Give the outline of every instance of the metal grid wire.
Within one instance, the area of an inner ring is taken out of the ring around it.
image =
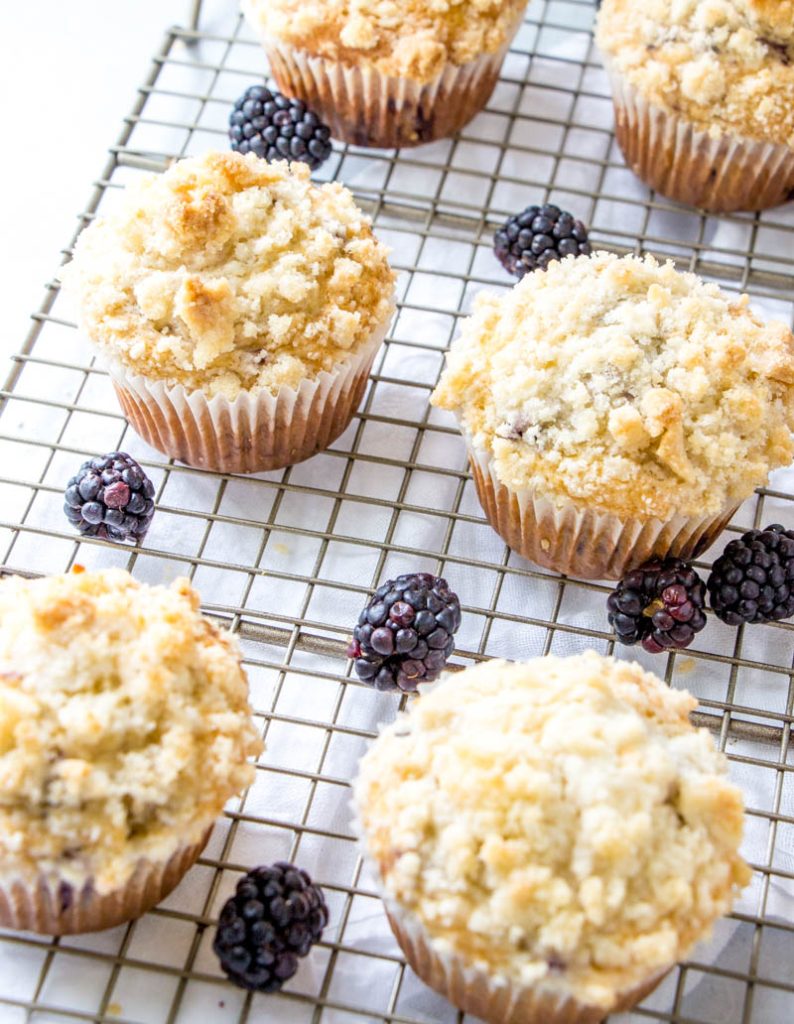
[[[400,153],[340,146],[317,177],[344,180],[371,216],[401,275],[399,313],[354,423],[331,450],[291,469],[247,478],[206,473],[172,463],[145,446],[125,427],[107,378],[60,307],[58,283],[51,282],[0,397],[0,553],[4,572],[60,572],[75,564],[125,566],[152,583],[187,574],[203,592],[206,611],[238,633],[244,650],[255,711],[268,747],[250,792],[230,805],[201,860],[174,894],[142,920],[96,936],[56,939],[0,932],[0,1022],[154,1024],[193,1021],[431,1024],[465,1019],[423,987],[403,964],[355,851],[348,819],[349,779],[377,724],[394,716],[397,701],[351,681],[344,651],[349,629],[370,591],[388,575],[418,567],[446,575],[461,595],[465,612],[454,663],[584,649],[613,652],[604,611],[605,587],[548,574],[512,554],[490,529],[477,504],[456,430],[426,404],[457,322],[482,286],[506,286],[490,249],[493,229],[507,213],[549,198],[589,221],[595,245],[621,252],[653,252],[734,290],[749,290],[759,306],[792,322],[794,315],[794,211],[790,206],[759,216],[705,217],[650,194],[625,168],[614,143],[608,85],[593,45],[591,0],[533,0],[488,108],[455,139]],[[746,792],[754,878],[732,917],[640,1007],[620,1020],[700,1024],[781,1024],[794,1018],[794,984],[786,964],[794,937],[794,765],[789,739],[794,711],[794,629],[787,623],[734,631],[712,620],[691,651],[645,661],[673,685],[687,685],[701,700],[697,719],[715,732]],[[224,146],[230,103],[265,71],[263,54],[231,6],[210,19],[195,0],[192,27],[168,30],[79,222],[82,229],[139,172],[162,169],[171,158]],[[242,871],[277,857],[298,859],[326,889],[332,924],[286,991],[273,996],[249,996],[223,982],[209,945],[216,912]],[[157,482],[159,510],[144,547],[132,550],[74,537],[61,514],[62,482],[83,458],[116,447],[133,452]],[[794,527],[794,496],[786,488],[762,490],[739,511],[727,535],[776,519]]]

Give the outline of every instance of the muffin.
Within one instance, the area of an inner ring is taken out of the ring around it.
[[[15,576],[0,583],[0,926],[55,935],[104,929],[138,916],[166,896],[198,857],[224,804],[253,780],[253,767],[246,762],[263,749],[250,716],[247,682],[235,641],[199,614],[199,597],[183,579],[168,588],[144,586],[119,569],[27,580]]]
[[[725,779],[725,762],[706,731],[693,729],[687,716],[697,703],[687,692],[673,690],[636,664],[617,661],[589,652],[569,658],[542,657],[521,665],[494,660],[443,678],[382,733],[362,760],[354,791],[359,831],[397,939],[411,967],[427,983],[461,1009],[492,1024],[592,1024],[641,1000],[709,931],[714,920],[730,910],[736,890],[749,881],[750,871],[738,852],[743,826],[742,794]]]
[[[629,165],[645,183],[674,200],[714,211],[758,210],[774,206],[794,197],[794,2],[787,0],[604,0],[598,19],[597,40],[612,82],[616,116],[616,136]]]
[[[452,135],[470,121],[486,104],[496,83],[507,50],[522,21],[527,0],[293,0],[242,0],[242,7],[251,26],[261,38],[277,85],[287,95],[300,98],[322,117],[335,137],[360,146],[391,147],[412,146]]]
[[[375,354],[385,335],[394,307],[394,278],[386,253],[348,191],[338,184],[312,185],[306,164],[268,163],[252,155],[213,152],[174,163],[163,175],[148,175],[126,190],[114,212],[94,222],[81,235],[63,280],[79,304],[83,327],[105,358],[123,409],[132,426],[153,448],[193,466],[224,472],[250,472],[275,469],[298,462],[327,447],[346,428],[362,396]]]
[[[748,307],[748,297],[728,298],[717,286],[652,259],[601,253],[553,262],[547,271],[530,273],[506,295],[482,295],[452,346],[432,403],[455,413],[463,432],[480,501],[496,531],[520,554],[545,567],[584,578],[617,578],[653,556],[691,558],[712,543],[742,501],[767,481],[769,470],[791,463],[794,408],[794,337],[783,323],[763,323]]]

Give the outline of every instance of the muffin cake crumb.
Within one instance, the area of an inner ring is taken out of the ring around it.
[[[353,65],[361,62],[372,65],[382,74],[403,77],[422,83],[430,82],[441,73],[446,64],[464,65],[482,55],[496,53],[513,33],[516,21],[526,5],[526,0],[307,0],[245,0],[244,7],[251,22],[263,32],[308,53]]]
[[[736,134],[750,139],[794,147],[794,3],[790,0],[642,0],[604,0],[598,22],[597,43],[614,67],[650,101],[666,109],[672,109],[713,136]]]
[[[245,762],[263,749],[250,716],[247,682],[235,640],[199,614],[199,597],[185,579],[166,587],[147,587],[116,569],[29,580],[14,576],[0,583],[0,872],[4,879],[35,879],[42,873],[78,886],[92,878],[98,893],[125,885],[140,859],[166,860],[180,844],[196,844],[229,799],[253,780],[253,768]]]
[[[782,322],[763,323],[749,307],[747,295],[733,299],[690,273],[678,273],[671,262],[660,266],[652,257],[619,257],[604,252],[552,263],[545,273],[528,275],[506,295],[482,295],[450,351],[445,370],[431,402],[456,413],[474,445],[491,453],[500,482],[514,490],[533,487],[552,498],[580,502],[593,509],[631,516],[712,515],[739,502],[766,481],[770,470],[789,463],[794,453],[794,337]]]
[[[737,889],[749,881],[750,871],[738,852],[743,826],[742,793],[726,780],[726,763],[706,731],[693,729],[687,716],[697,703],[687,692],[671,689],[639,666],[589,653],[565,659],[546,656],[524,664],[490,661],[441,680],[382,733],[362,761],[354,794],[367,849],[389,897],[420,921],[435,948],[509,982],[547,987],[608,1011],[620,994],[682,958],[732,904]]]
[[[78,298],[84,327],[102,350],[128,373],[233,399],[242,391],[267,390],[275,394],[282,385],[293,387],[344,360],[387,322],[392,312],[394,276],[385,251],[349,191],[339,184],[313,185],[306,164],[268,163],[251,154],[212,153],[179,161],[162,175],[149,175],[127,189],[115,211],[92,224],[80,235],[73,260],[64,273],[64,283]]]

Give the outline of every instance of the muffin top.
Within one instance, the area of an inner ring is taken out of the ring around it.
[[[371,65],[382,74],[402,77],[425,83],[437,77],[447,64],[463,65],[482,55],[496,53],[509,38],[526,5],[526,0],[242,0],[250,22],[263,33],[311,54],[351,64]]]
[[[651,257],[617,256],[601,252],[589,257],[571,257],[528,275],[504,296],[482,295],[450,350],[445,371],[431,402],[455,412],[475,446],[490,453],[497,477],[512,490],[533,486],[560,503],[569,501],[621,515],[669,519],[672,515],[708,516],[746,498],[756,486],[766,483],[769,470],[790,463],[794,449],[794,337],[782,322],[763,323],[748,307],[746,295],[734,300],[692,274],[677,272],[671,262],[661,266]]]
[[[79,301],[84,327],[93,340],[128,373],[232,399],[243,390],[267,389],[275,394],[282,385],[296,387],[302,379],[333,368],[387,324],[393,308],[394,277],[385,252],[348,190],[338,184],[312,185],[306,164],[268,163],[252,154],[212,153],[175,162],[163,175],[148,175],[129,187],[112,213],[97,220],[82,233],[63,280]]]
[[[245,761],[262,750],[248,704],[248,688],[235,641],[200,615],[198,595],[184,579],[167,588],[141,585],[120,569],[26,580],[15,576],[0,583],[0,876],[34,878],[40,871],[78,886],[92,875],[100,893],[125,884],[140,857],[166,860],[180,843],[196,843],[230,798],[253,780],[253,768]]]
[[[608,1010],[617,994],[684,956],[717,917],[731,909],[735,889],[749,881],[750,871],[737,852],[744,828],[741,791],[726,781],[724,760],[706,731],[693,729],[687,716],[697,703],[687,692],[673,690],[638,666],[589,653],[565,659],[546,656],[521,665],[495,660],[443,678],[380,735],[362,761],[354,795],[366,845],[389,895],[420,920],[437,949],[462,956],[468,964],[517,982],[559,989]]]
[[[642,0],[604,0],[598,22],[597,43],[619,72],[650,101],[681,113],[686,119],[715,136],[727,133],[794,147],[794,0]]]

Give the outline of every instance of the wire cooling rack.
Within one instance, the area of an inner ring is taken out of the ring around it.
[[[340,146],[317,177],[344,180],[370,214],[400,273],[399,312],[358,415],[331,450],[291,469],[246,478],[201,472],[167,461],[128,431],[109,384],[51,282],[0,396],[0,554],[4,573],[62,572],[74,564],[126,567],[151,583],[188,575],[203,594],[206,611],[238,633],[244,650],[256,715],[267,744],[251,791],[229,805],[199,863],[164,904],[137,922],[98,935],[55,939],[0,932],[0,1020],[1,1024],[255,1022],[274,1024],[454,1024],[464,1017],[424,987],[404,965],[358,858],[349,825],[349,780],[378,723],[394,717],[398,700],[351,681],[344,651],[349,631],[370,590],[389,575],[418,568],[447,575],[465,607],[454,663],[593,648],[612,652],[604,607],[606,587],[547,574],[509,552],[484,520],[465,467],[464,448],[450,419],[427,406],[446,348],[476,291],[508,284],[491,251],[492,230],[510,212],[550,198],[590,222],[595,244],[620,252],[652,251],[736,291],[749,290],[758,307],[791,323],[794,316],[794,207],[755,216],[705,217],[649,193],[626,169],[614,142],[608,85],[592,41],[593,4],[589,0],[533,0],[488,107],[458,138],[399,153]],[[712,618],[692,650],[642,662],[699,697],[698,721],[713,730],[748,798],[746,851],[755,875],[730,918],[642,1006],[619,1020],[715,1024],[784,1024],[794,1019],[794,789],[792,749],[794,628],[787,623],[734,631]],[[224,146],[230,103],[266,71],[262,52],[231,4],[196,1],[192,26],[168,30],[79,222],[81,227],[112,205],[125,183],[173,158]],[[250,996],[224,982],[210,947],[214,919],[242,870],[278,858],[296,859],[326,888],[332,917],[324,938],[281,995]],[[77,539],[61,514],[61,487],[83,458],[118,447],[138,456],[157,483],[159,512],[142,549]],[[727,534],[776,520],[794,527],[794,476],[784,471],[741,508]]]

